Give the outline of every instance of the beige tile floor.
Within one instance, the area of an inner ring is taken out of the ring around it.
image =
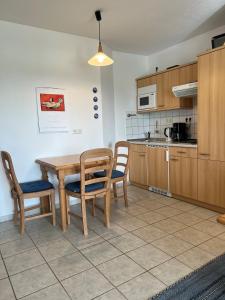
[[[88,209],[89,236],[84,239],[80,220],[72,220],[72,224],[66,233],[62,233],[58,226],[53,228],[48,220],[39,220],[27,224],[25,236],[21,238],[18,232],[18,228],[11,222],[0,223],[0,300],[22,299],[27,300],[60,300],[77,299],[120,300],[124,299],[135,300],[143,300],[148,299],[176,281],[217,256],[225,252],[225,226],[216,223],[216,213],[209,210],[197,207],[172,198],[169,198],[130,186],[128,190],[129,200],[129,208],[125,208],[122,198],[112,204],[111,229],[104,228],[102,212],[97,211],[97,217],[92,217]],[[77,204],[72,208],[80,214],[80,208]],[[101,198],[98,202],[101,206]]]

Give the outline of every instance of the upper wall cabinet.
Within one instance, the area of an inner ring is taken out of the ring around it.
[[[145,112],[161,110],[166,110],[184,108],[192,108],[192,99],[188,98],[182,98],[180,99],[174,96],[172,92],[172,87],[178,85],[189,83],[197,81],[197,63],[191,63],[193,64],[186,65],[162,72],[143,78],[137,79],[137,88],[148,86],[152,84],[157,84],[157,105],[156,109],[142,110],[137,110],[140,112]]]

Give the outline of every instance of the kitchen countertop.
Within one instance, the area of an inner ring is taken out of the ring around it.
[[[197,144],[190,143],[174,142],[167,142],[162,140],[158,141],[150,141],[139,139],[141,140],[135,139],[137,140],[128,140],[128,142],[135,144],[145,145],[150,146],[161,146],[166,147],[164,146],[170,147],[174,147],[197,148]]]

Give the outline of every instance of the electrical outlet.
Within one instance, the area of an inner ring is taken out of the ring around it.
[[[169,117],[167,119],[166,118],[167,124],[171,124],[172,123],[172,119],[173,118]]]
[[[82,129],[73,129],[72,133],[75,134],[82,134]]]

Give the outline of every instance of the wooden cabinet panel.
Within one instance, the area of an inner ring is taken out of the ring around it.
[[[225,162],[214,161],[202,159],[198,159],[198,200],[206,203],[220,207],[225,208]]]
[[[208,159],[210,154],[209,142],[210,120],[210,55],[200,56],[198,62],[198,151],[199,157],[204,159]]]
[[[139,144],[131,144],[130,149],[132,150],[130,151],[142,152],[146,152],[147,147],[145,146],[147,145]]]
[[[178,157],[174,156],[170,158],[169,172],[170,184],[170,192],[173,194],[192,199],[197,199],[197,160],[196,158],[184,157]]]
[[[170,155],[181,157],[186,157],[197,158],[197,148],[179,147],[171,147],[169,150]]]
[[[130,159],[129,176],[131,183],[137,184],[143,186],[147,186],[147,181],[148,183],[147,176],[147,153],[145,152],[138,151],[134,151],[131,146],[131,148]],[[146,146],[138,145],[132,145],[132,146],[136,146],[136,150],[139,146],[143,151],[143,148],[141,148]]]
[[[162,89],[161,94],[163,98],[163,100],[164,108],[169,109],[175,108],[180,106],[179,99],[174,96],[172,92],[172,87],[178,85],[179,83],[179,69],[174,69],[176,70],[171,70],[161,74],[162,80]]]
[[[210,54],[210,119],[209,137],[210,145],[210,160],[216,160],[225,161],[225,133],[224,135],[225,127],[225,48],[214,52]]]
[[[154,84],[158,83],[157,82],[157,76],[155,75],[151,76],[145,78],[139,79],[137,81],[137,88],[139,88],[147,86]]]
[[[164,83],[164,74],[166,73],[162,73],[157,75],[157,108],[162,109],[166,108],[165,107],[165,100]]]
[[[197,63],[189,65],[180,68],[179,79],[179,84],[185,84],[193,82],[196,82],[198,80],[197,75]]]
[[[167,149],[165,148],[161,148],[155,147],[157,148],[148,148],[147,152],[148,156],[148,185],[166,190],[168,189],[168,163],[166,160],[166,153]]]

